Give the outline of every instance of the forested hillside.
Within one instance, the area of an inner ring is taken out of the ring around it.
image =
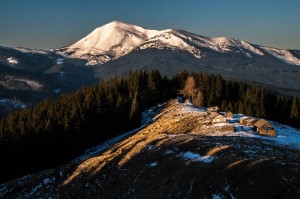
[[[170,79],[161,76],[158,71],[147,72],[141,71],[131,72],[127,78],[116,78],[106,81],[102,81],[97,85],[81,89],[75,93],[67,95],[63,95],[57,100],[48,99],[34,107],[11,113],[0,122],[0,155],[1,160],[0,181],[4,181],[26,173],[53,167],[75,157],[88,147],[102,142],[107,139],[140,126],[141,112],[146,108],[176,96],[179,90],[184,87],[186,80],[190,75],[195,80],[194,89],[202,93],[203,99],[203,106],[219,105],[221,109],[269,119],[299,127],[299,99],[286,96],[279,96],[271,91],[267,91],[256,85],[246,85],[245,83],[226,80],[220,76],[197,73],[189,74],[183,71]],[[192,101],[198,96],[192,96]]]

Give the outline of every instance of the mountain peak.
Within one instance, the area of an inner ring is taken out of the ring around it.
[[[126,28],[124,29],[128,28],[132,28],[137,27],[141,28],[141,27],[131,24],[121,21],[120,21],[114,20],[116,21],[113,21],[102,26],[96,29],[105,28],[111,29],[110,28],[115,29],[122,28],[120,29]]]
[[[141,50],[150,48],[163,49],[179,50],[188,52],[198,59],[205,57],[205,51],[210,50],[220,53],[237,53],[246,58],[253,58],[253,56],[259,56],[261,57],[267,54],[285,63],[296,65],[300,65],[300,60],[288,51],[254,45],[238,39],[223,37],[208,37],[202,36],[182,30],[173,29],[159,30],[151,30],[121,21],[116,20],[97,28],[88,35],[72,45],[58,50],[74,58],[86,59],[87,61],[86,65],[98,65],[123,56],[135,50]]]
[[[89,59],[88,64],[93,65],[99,63],[101,64],[124,55],[130,52],[139,45],[151,37],[157,34],[160,31],[145,29],[139,26],[134,25],[119,21],[113,21],[98,28],[97,28],[88,35],[80,40],[74,44],[66,48],[66,53],[71,52],[71,56],[78,58]],[[94,56],[94,54],[97,58],[90,59],[90,56]]]
[[[115,21],[112,21],[104,25],[110,25],[121,26],[125,25],[136,26],[134,25],[123,21],[117,20],[113,20]]]

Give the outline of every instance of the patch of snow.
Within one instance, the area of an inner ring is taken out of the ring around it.
[[[276,143],[280,145],[283,145],[288,147],[300,149],[300,129],[298,129],[291,127],[287,125],[283,125],[275,122],[269,122],[272,124],[277,133],[277,136],[275,137],[267,137],[263,136],[263,138],[268,140],[272,140]]]
[[[63,77],[65,74],[65,72],[61,72],[63,71],[59,72],[59,77],[62,78],[63,78]]]
[[[155,122],[156,120],[155,115],[156,117],[157,113],[161,108],[161,107],[165,105],[167,103],[162,103],[164,104],[160,104],[156,106],[152,107],[147,110],[143,112],[142,113],[141,124],[144,125],[148,124],[149,123]]]
[[[48,184],[52,182],[52,180],[48,178],[46,178],[43,180],[43,184],[47,185]]]
[[[0,197],[2,197],[10,190],[7,190],[7,187],[3,186],[4,187],[0,187]]]
[[[239,123],[240,119],[238,118],[228,118],[225,120],[229,123]]]
[[[217,123],[215,124],[212,125],[218,127],[228,126],[228,123]]]
[[[235,124],[234,126],[234,130],[235,132],[239,132],[243,130],[243,125]]]
[[[88,66],[92,66],[97,64],[100,63],[101,64],[106,62],[94,60],[88,60],[88,62],[84,65]]]
[[[10,99],[2,98],[4,99],[0,99],[0,104],[6,106],[11,106],[17,109],[26,108],[26,104],[22,103],[23,102],[18,102]]]
[[[10,58],[7,58],[7,61],[9,64],[16,65],[19,63],[17,59],[12,57],[8,57]]]
[[[183,103],[183,98],[179,96],[177,96],[176,99],[177,103]]]
[[[14,81],[26,82],[26,84],[30,86],[32,90],[37,91],[37,90],[41,90],[43,87],[43,85],[36,81],[22,78],[18,78],[11,76],[6,76],[4,77],[8,80],[7,81],[13,80]],[[0,82],[1,84],[1,80]]]
[[[252,45],[244,41],[236,39],[223,37],[213,37],[215,38],[211,38],[212,43],[210,44],[215,46],[214,49],[221,52],[225,52],[232,51],[232,47],[234,47],[236,48],[245,54],[247,55],[245,56],[251,57],[251,55],[249,52],[262,56],[264,55],[263,52],[256,48]]]
[[[173,154],[175,152],[171,150],[166,150],[164,153],[164,155]]]
[[[174,138],[178,136],[179,135],[173,134],[168,134],[169,139],[170,138]]]
[[[148,151],[152,149],[153,147],[153,145],[147,145],[146,147],[146,151],[147,149]]]
[[[213,194],[212,197],[212,199],[223,199],[223,197],[222,197],[218,194]]]
[[[154,108],[151,108],[147,110],[142,113],[142,115],[141,124],[144,125],[150,122],[155,115]]]
[[[187,101],[185,103],[184,101],[184,106],[182,106],[180,110],[178,110],[179,112],[183,114],[190,113],[202,112],[206,112],[206,109],[203,107],[195,107],[194,104],[193,106],[191,102]]]
[[[24,81],[34,90],[40,90],[42,87],[43,89],[43,85],[36,81],[25,79],[15,79],[19,81]]]
[[[57,58],[56,60],[56,64],[62,64],[64,60],[63,58]]]
[[[30,193],[26,194],[26,197],[29,198],[33,196],[35,192],[41,189],[42,188],[42,184],[41,183],[39,184],[35,187],[32,189]]]
[[[158,165],[158,162],[156,161],[151,163],[150,162],[149,167],[154,167]]]
[[[230,196],[231,199],[235,199],[237,197],[232,196],[234,195],[230,192],[230,187],[228,183],[226,183],[224,189]]]
[[[244,117],[244,114],[234,114],[234,118],[240,119],[240,118]]]
[[[291,54],[293,53],[291,53],[287,50],[282,50],[274,48],[267,47],[261,46],[259,47],[261,48],[278,59],[290,64],[299,65],[300,65],[300,60],[296,57]]]
[[[190,44],[190,41],[187,36],[183,34],[176,30],[171,29],[167,29],[167,30],[160,31],[158,34],[142,43],[137,49],[155,48],[160,49],[169,48],[174,50],[178,50],[177,49],[186,51],[190,53],[195,57],[197,58],[201,58],[201,51],[193,45]]]
[[[16,50],[20,51],[24,53],[34,53],[43,54],[47,54],[51,51],[37,49],[33,49],[17,47],[18,48],[13,48]]]
[[[56,93],[59,93],[61,90],[61,88],[56,88],[58,89],[54,89],[55,94]]]
[[[183,152],[179,154],[179,157],[186,159],[187,159],[199,162],[207,163],[211,163],[215,158],[212,156],[202,156],[198,154],[188,151],[189,152]]]
[[[242,126],[243,131],[254,131],[254,127],[248,126]]]

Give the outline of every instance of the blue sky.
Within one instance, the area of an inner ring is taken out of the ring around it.
[[[0,0],[0,45],[14,47],[19,46],[33,48],[40,48],[47,49],[56,48],[72,44],[89,33],[96,28],[114,20],[118,20],[142,26],[151,29],[161,29],[174,28],[183,29],[200,35],[209,36],[222,36],[238,38],[255,44],[259,44],[279,48],[300,49],[300,0],[183,0],[153,0],[149,1],[143,0],[109,0],[105,1],[101,0]]]

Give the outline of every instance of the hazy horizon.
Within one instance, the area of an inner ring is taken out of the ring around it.
[[[112,21],[117,20],[151,29],[161,30],[170,28],[175,29],[182,29],[200,35],[212,37],[218,36],[231,37],[239,39],[255,44],[285,49],[300,49],[300,1],[294,0],[287,1],[275,0],[260,1],[258,0],[243,2],[236,0],[229,0],[225,2],[220,0],[204,1],[165,1],[163,2],[155,0],[150,2],[132,0],[125,3],[119,0],[109,1],[57,0],[47,1],[29,0],[25,1],[17,0],[1,0],[0,5],[0,45],[10,47],[21,47],[46,49],[57,48],[72,44],[88,34],[96,28]]]

